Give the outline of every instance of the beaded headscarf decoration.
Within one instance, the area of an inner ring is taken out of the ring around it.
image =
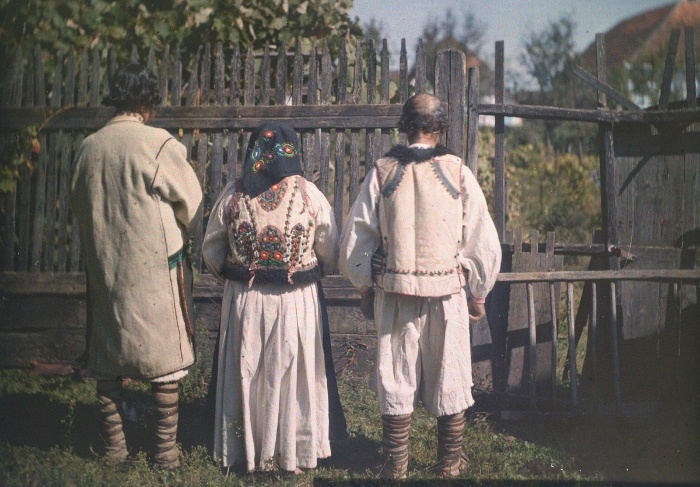
[[[295,131],[288,125],[276,122],[266,122],[257,127],[252,133],[248,144],[244,163],[242,183],[244,192],[251,197],[255,197],[266,191],[288,176],[303,174],[299,152],[299,142]]]

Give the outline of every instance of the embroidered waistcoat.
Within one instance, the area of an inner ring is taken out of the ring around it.
[[[291,176],[280,181],[256,197],[251,197],[242,192],[240,180],[236,182],[237,188],[230,206],[226,211],[226,217],[230,246],[230,255],[222,272],[228,280],[253,281],[260,284],[273,282],[293,284],[316,281],[322,276],[313,247],[315,233],[314,222],[305,188],[306,180],[299,176]]]
[[[421,162],[400,163],[397,159],[388,157],[380,159],[375,163],[381,189],[379,208],[379,220],[384,260],[380,274],[375,278],[379,286],[388,292],[425,297],[438,297],[457,293],[466,282],[457,258],[462,242],[463,203],[460,191],[462,159],[450,154],[443,154]]]

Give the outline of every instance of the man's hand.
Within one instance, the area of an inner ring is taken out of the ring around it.
[[[486,315],[485,304],[474,298],[470,296],[467,303],[468,307],[469,316],[472,321],[478,321]]]
[[[369,289],[361,293],[360,309],[364,317],[369,320],[374,320],[374,303],[375,293],[373,288],[369,288]]]

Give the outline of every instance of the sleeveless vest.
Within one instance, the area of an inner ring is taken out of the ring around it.
[[[323,276],[313,248],[315,233],[314,221],[305,187],[306,181],[302,176],[292,176],[284,179],[256,197],[252,197],[242,192],[241,180],[236,181],[236,191],[230,205],[226,210],[226,217],[230,246],[230,255],[222,271],[223,276],[230,280],[254,282],[259,284],[278,283],[296,284],[314,282]]]
[[[425,297],[438,297],[458,293],[466,283],[457,255],[462,243],[463,202],[460,187],[462,159],[450,154],[442,154],[420,162],[404,162],[392,157],[384,157],[375,163],[381,189],[379,208],[379,219],[382,241],[383,263],[374,266],[380,268],[379,275],[375,277],[376,283],[387,292]]]

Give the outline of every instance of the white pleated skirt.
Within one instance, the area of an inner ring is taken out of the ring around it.
[[[318,459],[330,456],[328,398],[322,342],[321,312],[316,283],[291,286],[272,284],[260,285],[227,281],[223,293],[216,397],[214,457],[221,460],[224,466],[244,465],[247,470],[267,470],[277,467],[290,472],[298,468],[315,468]]]

